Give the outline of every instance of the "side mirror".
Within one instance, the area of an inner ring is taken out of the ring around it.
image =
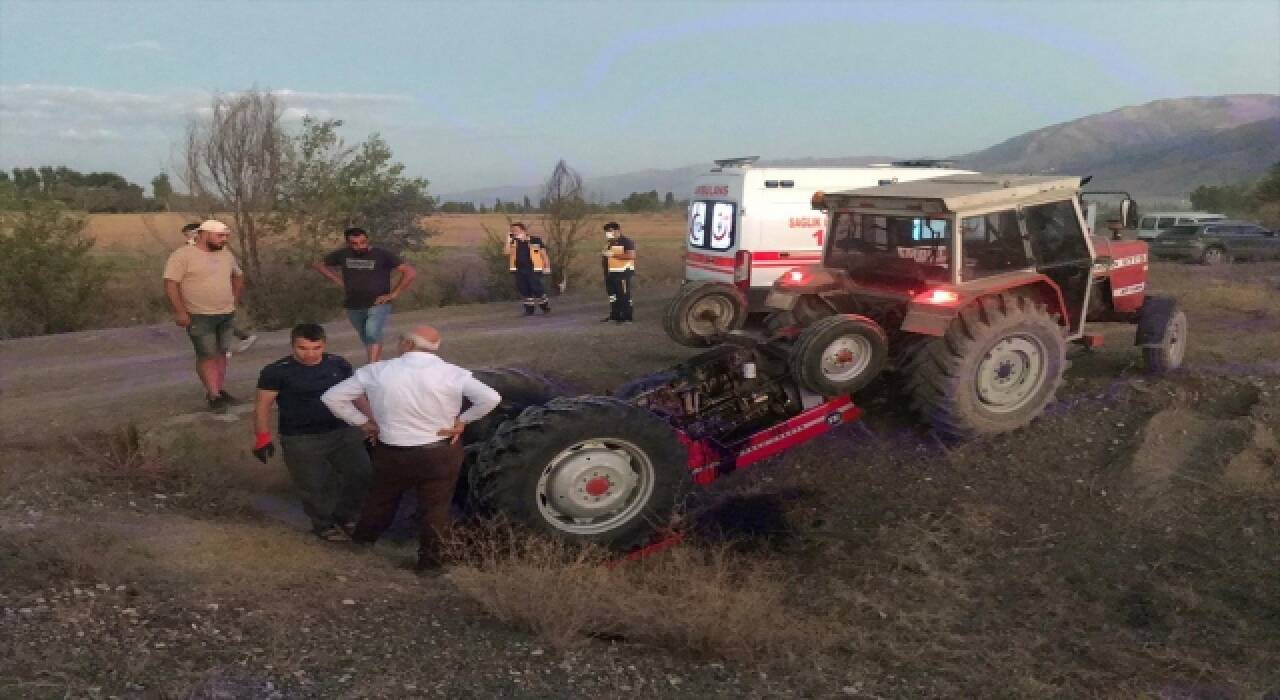
[[[1120,207],[1120,220],[1123,228],[1134,228],[1136,225],[1136,206],[1134,200],[1126,196],[1121,202]]]

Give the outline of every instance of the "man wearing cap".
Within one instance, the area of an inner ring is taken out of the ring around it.
[[[420,525],[418,567],[424,571],[439,568],[442,563],[441,542],[450,525],[450,505],[463,461],[462,433],[466,424],[484,417],[500,403],[500,394],[474,378],[469,371],[446,362],[434,354],[440,348],[440,333],[430,326],[419,327],[399,338],[400,356],[392,360],[366,365],[321,395],[321,400],[336,417],[360,428],[377,442],[373,451],[373,480],[352,538],[355,542],[371,544],[392,524],[402,493],[412,488],[418,495],[421,520]],[[361,396],[367,397],[372,414],[372,420],[358,409],[354,402]],[[465,412],[462,408],[464,398],[471,403]]]
[[[604,271],[606,291],[610,302],[610,314],[601,322],[632,323],[633,317],[632,296],[636,254],[634,242],[620,233],[620,225],[616,222],[609,222],[603,226],[607,244],[602,253],[602,266]]]
[[[196,371],[205,389],[210,410],[217,413],[225,413],[229,405],[238,402],[224,390],[228,353],[233,335],[233,316],[244,287],[243,273],[227,246],[231,230],[222,222],[210,219],[199,224],[194,245],[180,247],[169,256],[163,272],[165,294],[174,312],[175,323],[186,330],[196,354]]]
[[[344,230],[345,246],[326,255],[323,260],[312,264],[312,268],[345,290],[344,305],[349,319],[365,346],[369,363],[375,363],[381,359],[383,330],[392,309],[391,304],[410,284],[416,275],[416,270],[394,253],[384,248],[372,246],[367,232],[358,226]],[[392,271],[401,273],[393,289],[391,282]],[[341,278],[331,269],[341,269]]]
[[[256,334],[252,334],[242,330],[233,320],[232,333],[239,341],[231,348],[231,352],[238,353],[245,352],[253,346],[257,339]],[[195,246],[200,225],[197,221],[184,225],[181,231],[186,241],[187,246]]]

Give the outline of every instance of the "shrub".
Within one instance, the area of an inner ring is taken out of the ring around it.
[[[108,265],[91,254],[93,242],[82,234],[83,219],[69,215],[54,205],[40,205],[17,214],[0,227],[0,337],[15,337],[73,331],[87,327],[105,305],[102,293],[108,276]]]

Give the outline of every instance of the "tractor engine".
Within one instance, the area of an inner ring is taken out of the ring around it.
[[[727,443],[797,414],[802,410],[799,393],[789,375],[782,350],[742,338],[741,344],[724,345],[697,356],[669,371],[651,378],[635,392],[623,392],[635,404],[663,416],[674,426],[694,440],[706,438],[721,443]]]

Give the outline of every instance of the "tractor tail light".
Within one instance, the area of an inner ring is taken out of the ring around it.
[[[787,271],[778,279],[777,284],[784,287],[816,287],[835,284],[835,278],[827,271],[819,267],[797,267]]]
[[[734,268],[734,285],[745,291],[750,287],[751,268],[752,256],[751,251],[741,250],[735,255]]]
[[[921,293],[915,296],[914,300],[921,303],[940,306],[948,306],[953,305],[959,302],[960,296],[956,291],[945,289],[932,289]]]

